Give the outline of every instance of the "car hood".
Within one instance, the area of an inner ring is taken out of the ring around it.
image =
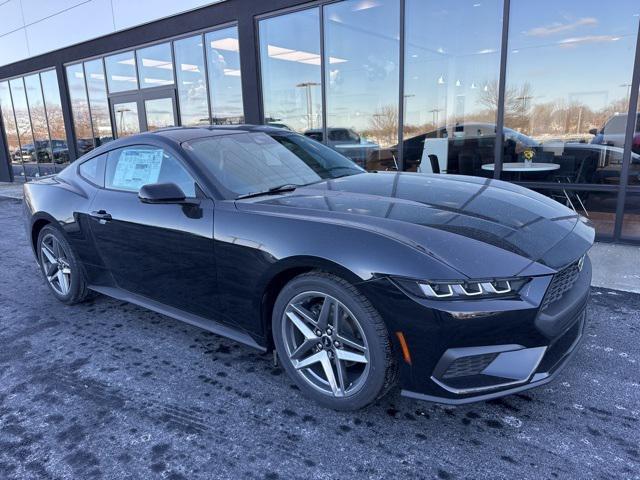
[[[563,267],[576,260],[588,250],[594,240],[594,230],[580,215],[547,197],[516,185],[496,180],[465,176],[404,173],[364,173],[310,185],[282,195],[256,198],[237,202],[238,208],[268,210],[272,213],[301,216],[327,222],[337,222],[375,231],[394,238],[437,258],[470,278],[487,276],[487,262],[495,262],[492,271],[493,276],[511,276],[521,274],[545,274]]]

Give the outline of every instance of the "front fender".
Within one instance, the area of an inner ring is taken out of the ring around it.
[[[414,278],[460,279],[460,274],[440,261],[391,237],[367,230],[323,222],[307,218],[282,216],[237,210],[230,204],[222,202],[217,205],[214,222],[214,233],[221,303],[224,315],[231,321],[250,331],[264,331],[260,320],[261,302],[265,290],[271,279],[287,269],[329,269],[354,284],[389,275]]]

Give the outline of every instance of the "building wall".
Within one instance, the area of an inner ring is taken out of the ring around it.
[[[210,4],[220,2],[221,0],[50,0],[0,0],[0,66],[4,65],[136,26]]]

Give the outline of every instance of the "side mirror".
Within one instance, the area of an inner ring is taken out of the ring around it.
[[[138,197],[143,203],[156,204],[191,204],[197,201],[188,200],[180,187],[174,183],[158,183],[154,184],[148,184],[141,187],[138,193]]]
[[[589,134],[594,135],[594,136],[598,134],[598,130],[597,128],[593,128],[589,130]]]

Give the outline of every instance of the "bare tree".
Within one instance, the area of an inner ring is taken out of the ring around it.
[[[505,96],[504,103],[505,107],[504,112],[505,124],[522,131],[528,133],[530,122],[529,124],[533,95],[533,90],[530,83],[526,82],[519,86],[508,86],[505,91]],[[497,80],[489,83],[479,96],[478,103],[484,106],[490,112],[497,112],[499,104],[498,84]]]
[[[398,123],[398,110],[396,106],[384,106],[375,111],[369,122],[369,127],[364,133],[369,136],[373,137],[382,146],[389,146],[397,143]]]

